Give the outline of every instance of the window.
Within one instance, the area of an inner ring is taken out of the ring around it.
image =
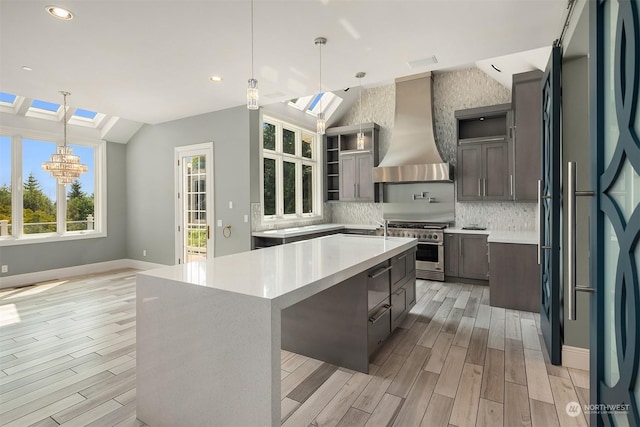
[[[67,186],[59,185],[56,180],[41,169],[42,162],[50,160],[50,155],[55,153],[57,144],[51,141],[61,139],[56,135],[49,137],[26,130],[0,129],[0,245],[7,245],[92,237],[101,237],[106,235],[106,206],[105,177],[101,175],[105,169],[105,143],[101,141],[87,141],[68,143],[75,155],[79,156],[82,163],[88,166],[89,171],[71,184]],[[16,191],[17,184],[21,186],[22,191]]]
[[[289,220],[297,218],[320,217],[322,213],[322,204],[319,198],[320,193],[321,173],[318,156],[318,138],[315,133],[265,116],[262,128],[262,144],[263,199],[262,203],[264,219],[268,221]]]

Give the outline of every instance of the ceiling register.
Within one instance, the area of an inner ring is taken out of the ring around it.
[[[88,172],[88,165],[81,164],[79,156],[73,155],[73,151],[71,147],[67,146],[67,103],[66,98],[71,93],[64,91],[60,91],[64,99],[63,109],[64,115],[63,121],[64,125],[64,136],[63,145],[57,145],[56,154],[51,154],[51,161],[42,163],[42,169],[47,172],[50,172],[52,177],[57,179],[58,184],[66,185],[71,184],[74,180],[79,178],[82,173]]]

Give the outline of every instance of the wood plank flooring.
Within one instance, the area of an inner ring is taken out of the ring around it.
[[[564,408],[569,401],[583,401],[588,398],[588,372],[551,366],[540,339],[538,314],[489,307],[488,287],[418,280],[417,304],[401,326],[372,358],[369,375],[356,372],[282,350],[281,365],[282,392],[281,416],[283,425],[295,427],[322,426],[458,426],[545,426],[588,425],[584,416],[568,417]],[[23,288],[0,290],[0,424],[4,426],[144,426],[136,419],[135,372],[135,270],[118,271],[54,281]]]

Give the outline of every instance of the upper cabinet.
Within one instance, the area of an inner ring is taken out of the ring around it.
[[[513,75],[512,103],[456,111],[458,148],[457,175],[457,201],[501,201],[510,200],[528,202],[537,200],[537,182],[540,178],[541,158],[541,80],[544,73],[535,71]]]
[[[512,134],[512,138],[514,150],[514,200],[535,202],[537,198],[537,182],[540,178],[541,172],[541,132],[542,124],[541,113],[542,109],[541,100],[541,83],[543,76],[543,72],[537,70],[529,72],[513,75],[512,98],[514,124]]]
[[[373,122],[360,125],[346,126],[327,129],[325,136],[326,140],[325,188],[326,192],[325,201],[345,201],[368,202],[378,201],[378,192],[373,181],[373,168],[378,165],[378,151],[377,147],[379,126]],[[359,148],[357,144],[357,134],[361,128],[364,135],[364,145]]]
[[[510,159],[509,136],[511,113],[511,104],[502,104],[500,105],[456,111],[458,146],[458,162],[457,197],[459,201],[496,201],[511,200],[513,192],[513,179]]]

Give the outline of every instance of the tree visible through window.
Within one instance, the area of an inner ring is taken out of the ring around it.
[[[319,185],[320,170],[316,155],[318,151],[316,145],[317,137],[314,133],[289,124],[285,124],[270,118],[265,118],[262,128],[263,150],[263,213],[266,218],[272,220],[281,218],[288,219],[294,216],[318,216],[322,213],[318,208],[321,204],[317,197],[322,193],[315,188]]]
[[[103,158],[96,154],[97,146],[71,145],[75,154],[80,156],[82,162],[88,166],[89,171],[66,187],[59,185],[56,180],[41,168],[42,162],[48,161],[56,149],[56,143],[3,135],[0,139],[0,237],[4,241],[9,238],[19,239],[24,235],[32,239],[40,233],[44,239],[53,234],[62,235],[83,233],[89,231],[100,231],[102,218],[96,212],[96,184],[103,178],[96,175],[95,160]],[[23,175],[22,192],[15,191],[14,187],[16,171]],[[15,159],[11,156],[12,138],[22,153],[22,158]],[[12,206],[21,206],[22,213],[17,218],[13,218]]]

